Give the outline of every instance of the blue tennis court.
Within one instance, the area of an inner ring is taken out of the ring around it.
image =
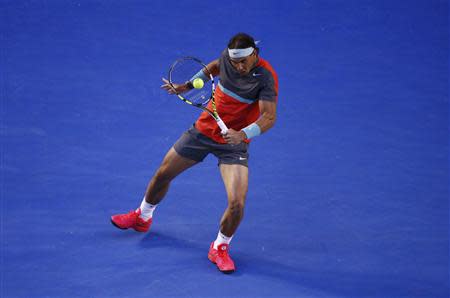
[[[190,1],[0,0],[1,193],[1,297],[404,297],[449,297],[449,100],[448,96],[449,44],[448,1],[435,0],[239,1],[218,2]],[[244,31],[260,40],[261,57],[268,60],[278,73],[280,86],[276,127],[251,142],[249,164],[250,182],[244,218],[230,246],[237,272],[225,276],[207,259],[208,247],[217,234],[220,218],[227,205],[226,195],[214,155],[175,179],[165,200],[157,207],[150,233],[118,230],[110,224],[110,215],[131,210],[139,206],[147,184],[167,151],[200,113],[159,88],[172,62],[180,56],[193,55],[207,62],[217,58],[233,34]]]

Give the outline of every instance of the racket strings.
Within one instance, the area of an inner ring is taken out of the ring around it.
[[[169,73],[169,81],[173,84],[183,84],[187,82],[203,68],[203,64],[191,59],[185,58],[176,61],[176,62],[172,67]],[[205,106],[210,99],[211,95],[212,85],[211,81],[204,81],[204,85],[202,88],[198,89],[193,88],[181,94],[184,98],[191,102],[195,105],[200,105]]]

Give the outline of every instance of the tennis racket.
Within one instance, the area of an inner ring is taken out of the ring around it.
[[[188,104],[206,111],[209,115],[215,119],[223,135],[229,130],[218,114],[216,109],[216,105],[214,97],[215,89],[215,84],[213,75],[209,71],[207,66],[199,59],[192,57],[183,57],[176,60],[169,69],[168,78],[168,82],[170,86],[179,99]],[[195,75],[202,69],[204,76],[199,77],[201,78],[195,82],[200,84],[194,84]],[[208,108],[208,103],[211,102],[210,108]],[[199,88],[202,84],[203,86]]]

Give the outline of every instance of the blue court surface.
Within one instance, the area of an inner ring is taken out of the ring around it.
[[[170,1],[0,0],[1,106],[1,297],[449,297],[449,196],[448,1],[430,0],[224,1]],[[176,178],[165,200],[156,208],[152,230],[145,234],[117,229],[110,224],[110,216],[137,208],[149,181],[167,151],[200,113],[159,88],[173,60],[190,54],[208,62],[218,57],[232,35],[242,30],[260,40],[261,56],[271,62],[278,74],[280,83],[277,124],[272,130],[252,142],[250,152],[250,182],[245,217],[230,246],[238,270],[232,275],[222,275],[206,257],[210,243],[217,235],[220,218],[226,206],[225,192],[214,156]]]

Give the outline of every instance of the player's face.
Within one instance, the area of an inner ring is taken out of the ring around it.
[[[249,73],[254,66],[257,60],[257,55],[255,50],[252,54],[246,57],[237,59],[231,59],[230,57],[230,61],[232,65],[241,75],[245,75]]]

